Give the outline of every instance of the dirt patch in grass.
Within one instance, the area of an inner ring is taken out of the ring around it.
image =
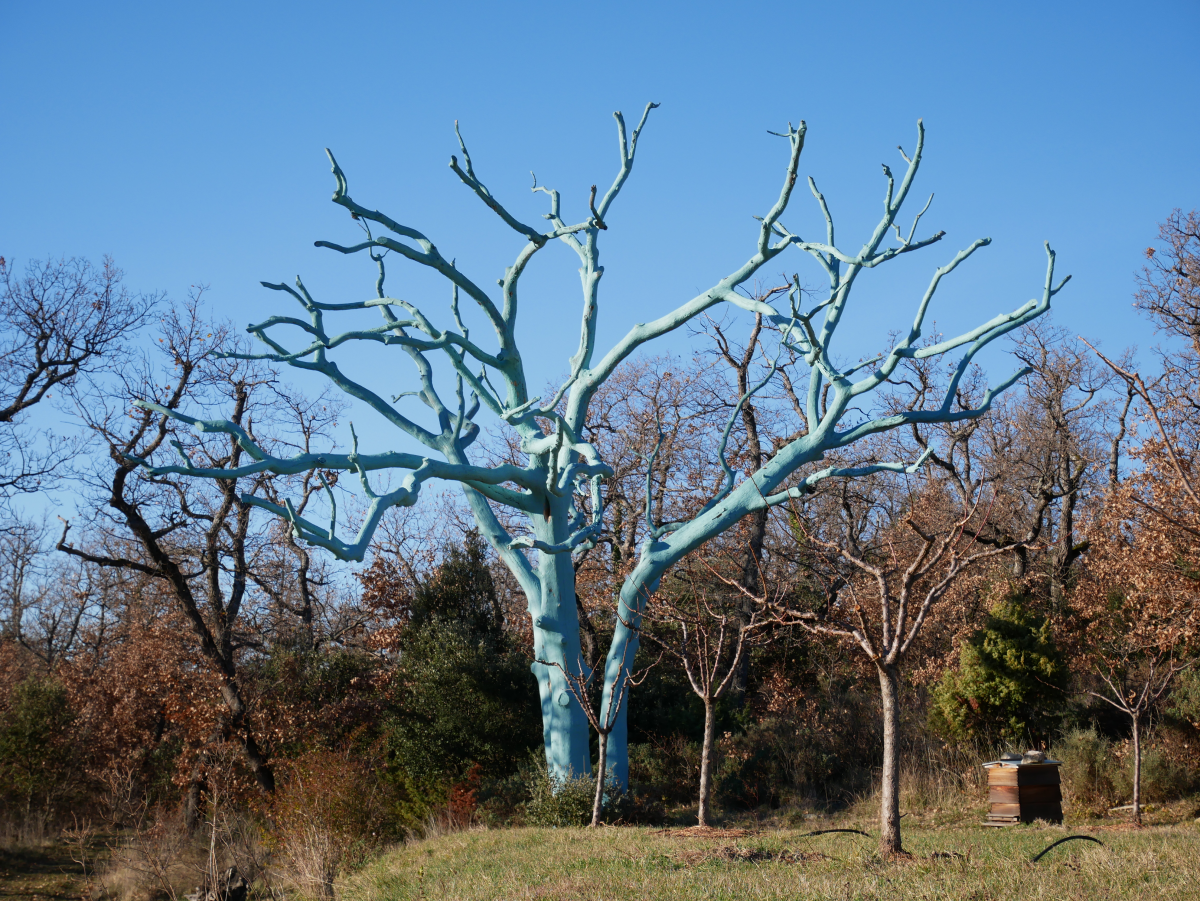
[[[711,861],[753,863],[769,862],[790,863],[804,863],[828,859],[825,855],[818,852],[807,852],[784,849],[779,851],[757,848],[745,848],[733,846],[725,846],[717,848],[679,851],[675,857],[686,866],[695,866]]]
[[[933,851],[928,857],[929,860],[944,860],[965,859],[969,858],[969,853],[965,854],[953,851]]]
[[[740,828],[726,828],[704,827],[695,826],[687,828],[657,830],[655,834],[675,838],[701,838],[705,839],[718,838],[740,838],[758,834],[758,832]]]

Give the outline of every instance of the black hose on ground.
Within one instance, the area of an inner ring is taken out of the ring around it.
[[[836,828],[838,829],[832,829],[818,830],[803,834],[797,837],[810,837],[833,833],[850,833],[859,835],[870,838],[869,834],[860,830],[854,829]]]
[[[1051,850],[1057,846],[1066,842],[1077,839],[1090,841],[1099,844],[1103,847],[1103,842],[1091,836],[1085,835],[1072,835],[1058,840],[1048,846],[1030,860],[1035,863]]]

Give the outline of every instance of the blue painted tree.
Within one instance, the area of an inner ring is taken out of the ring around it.
[[[423,485],[437,479],[459,484],[480,531],[524,590],[532,623],[548,766],[555,776],[590,772],[588,721],[569,689],[565,674],[583,672],[572,557],[598,540],[604,519],[604,479],[611,471],[593,445],[582,439],[592,399],[615,370],[640,348],[718,305],[731,304],[761,315],[804,369],[792,379],[807,379],[806,427],[756,472],[739,475],[726,460],[726,447],[740,407],[778,374],[779,361],[740,398],[713,456],[721,486],[696,514],[683,522],[656,522],[649,499],[645,511],[647,530],[639,560],[622,585],[614,637],[604,665],[602,720],[613,723],[608,763],[619,784],[628,780],[626,713],[619,703],[637,647],[639,614],[666,569],[755,510],[805,496],[823,478],[915,469],[923,461],[883,463],[851,470],[813,467],[830,451],[908,423],[966,419],[984,414],[994,398],[1026,373],[1017,372],[987,392],[978,409],[953,410],[956,387],[981,348],[1046,312],[1059,286],[1052,286],[1054,255],[1047,244],[1048,266],[1042,296],[957,337],[920,347],[924,319],[941,280],[990,240],[976,240],[935,271],[910,328],[886,354],[845,370],[834,363],[833,342],[847,315],[852,289],[862,272],[942,240],[943,232],[918,240],[916,231],[928,202],[905,233],[896,222],[921,163],[925,132],[919,122],[916,147],[898,183],[888,166],[882,217],[857,253],[837,248],[830,209],[812,179],[807,182],[827,222],[824,241],[805,241],[780,221],[794,194],[806,123],[780,134],[789,151],[779,195],[760,221],[746,261],[703,292],[648,322],[636,324],[607,351],[596,347],[601,276],[599,249],[609,212],[633,170],[639,138],[654,104],[648,104],[632,134],[617,112],[619,171],[602,196],[592,186],[587,219],[571,225],[562,218],[559,192],[533,184],[550,202],[545,227],[533,227],[514,216],[479,179],[461,136],[449,168],[521,239],[521,247],[495,288],[486,288],[440,252],[425,233],[352,200],[345,174],[330,154],[336,189],[332,198],[365,230],[367,240],[348,246],[322,241],[317,246],[371,257],[377,272],[374,298],[333,304],[315,299],[303,285],[263,284],[299,303],[304,316],[273,316],[247,330],[268,348],[254,358],[318,373],[374,411],[418,449],[413,452],[361,453],[355,436],[349,453],[274,457],[230,421],[203,421],[164,407],[155,410],[204,432],[231,433],[253,461],[237,468],[203,469],[189,462],[150,466],[152,472],[231,480],[259,473],[344,472],[356,476],[367,505],[361,528],[351,541],[338,537],[333,491],[327,526],[297,514],[293,507],[250,495],[245,501],[288,520],[298,538],[349,561],[362,561],[381,518],[389,508],[417,504]],[[579,258],[581,283],[581,336],[561,386],[548,398],[532,394],[516,336],[521,278],[540,251],[553,241],[563,241]],[[961,351],[941,407],[850,422],[849,409],[871,409],[869,395],[889,380],[901,360],[943,355]],[[333,354],[364,341],[395,347],[415,368],[415,389],[388,400],[374,387],[354,380],[339,367]],[[811,255],[828,280],[828,293],[806,309],[798,275],[771,305],[738,291],[790,248]],[[450,290],[438,312],[386,294],[384,256],[389,251],[442,277]],[[502,466],[473,462],[471,451],[483,421],[509,429],[523,459]],[[372,309],[382,318],[375,326],[331,333],[325,322],[335,314]],[[473,337],[459,312],[462,303],[474,304],[492,332],[486,344]],[[406,394],[428,407],[424,420],[401,410]],[[393,488],[375,491],[372,473],[401,474]],[[447,368],[435,381],[435,360]],[[285,329],[300,341],[285,345]]]

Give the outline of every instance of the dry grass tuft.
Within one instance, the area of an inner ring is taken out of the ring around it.
[[[202,869],[205,857],[204,851],[175,818],[165,818],[151,826],[133,831],[127,838],[111,847],[109,861],[98,875],[106,896],[123,901],[133,901],[161,897],[176,901],[197,882],[197,871]]]

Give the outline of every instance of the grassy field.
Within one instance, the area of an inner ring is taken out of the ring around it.
[[[881,860],[874,839],[848,833],[806,835],[825,828],[854,828],[876,834],[867,804],[830,818],[793,811],[772,822],[731,822],[728,828],[700,832],[689,828],[603,827],[597,830],[512,828],[478,829],[416,841],[394,848],[362,870],[337,882],[338,901],[553,899],[598,901],[674,899],[840,899],[1053,901],[1057,899],[1200,899],[1200,824],[1194,802],[1152,809],[1146,827],[1137,830],[1117,817],[1069,822],[1066,828],[1042,825],[989,829],[979,825],[983,809],[928,807],[904,819],[904,840],[911,859]],[[110,852],[129,836],[96,832],[85,852],[95,878],[85,879],[80,863],[81,849],[58,837],[20,843],[0,842],[0,899],[150,901],[170,898],[162,886],[137,881],[114,863]],[[203,848],[190,848],[177,862],[176,897],[197,884]],[[287,873],[272,870],[271,885],[255,883],[252,899],[300,898]],[[1104,844],[1075,840],[1053,849],[1036,864],[1030,858],[1053,842],[1071,834],[1090,835]]]
[[[806,829],[760,831],[731,829],[697,835],[693,830],[658,830],[643,828],[477,830],[429,839],[393,851],[338,887],[345,901],[390,901],[394,899],[569,899],[615,901],[619,899],[887,899],[893,901],[944,899],[1047,901],[1054,899],[1200,899],[1200,824],[1188,823],[1133,829],[1123,825],[1059,827],[1033,825],[994,830],[975,825],[914,825],[905,832],[905,845],[912,859],[884,861],[875,853],[875,840],[845,833],[805,837],[805,832],[829,826],[817,823]],[[1058,846],[1036,864],[1030,858],[1055,840],[1076,833],[1091,835],[1105,844],[1075,841]]]

